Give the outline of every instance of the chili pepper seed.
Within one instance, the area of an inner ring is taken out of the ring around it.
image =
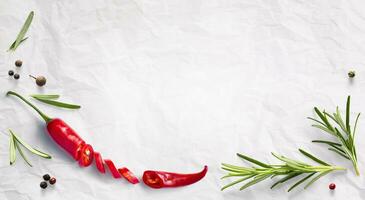
[[[332,182],[329,186],[330,191],[331,190],[334,190],[336,187],[337,186],[333,183]]]
[[[16,60],[15,63],[16,68],[17,67],[21,67],[22,65],[22,61],[20,60]]]
[[[16,73],[14,75],[14,79],[19,79],[20,77],[20,75]]]
[[[53,185],[56,183],[56,178],[52,177],[49,181],[50,184]]]
[[[45,181],[49,181],[51,177],[50,176],[49,174],[45,174],[44,176],[43,174],[43,178]]]
[[[13,70],[9,70],[8,73],[9,76],[13,76],[14,75],[14,71]]]
[[[48,184],[44,181],[43,180],[40,184],[40,187],[43,189],[47,188]]]

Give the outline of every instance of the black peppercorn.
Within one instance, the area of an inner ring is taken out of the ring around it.
[[[16,73],[14,75],[14,79],[19,79],[20,77],[20,75]]]
[[[43,180],[40,184],[40,187],[43,189],[47,188],[48,184],[44,181]]]
[[[16,60],[15,62],[15,66],[20,67],[22,66],[22,61],[20,60]]]
[[[348,74],[349,78],[354,78],[355,76],[355,71],[349,71]]]
[[[45,174],[44,176],[43,174],[43,178],[45,181],[49,181],[51,177],[50,176],[49,174]]]
[[[9,70],[8,73],[9,76],[13,76],[14,75],[14,71],[13,70]]]
[[[50,184],[52,185],[56,183],[56,178],[52,177],[49,181]]]

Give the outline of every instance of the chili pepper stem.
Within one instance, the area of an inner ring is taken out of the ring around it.
[[[53,119],[49,117],[41,111],[35,106],[23,97],[15,92],[11,91],[8,91],[6,95],[11,95],[15,96],[19,98],[24,102],[33,108],[45,121],[47,123]]]

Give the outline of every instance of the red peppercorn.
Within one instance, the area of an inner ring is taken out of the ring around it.
[[[49,181],[50,184],[52,185],[56,183],[56,180],[53,176]]]
[[[336,187],[337,186],[333,183],[332,182],[329,186],[330,191],[331,190],[334,190]]]

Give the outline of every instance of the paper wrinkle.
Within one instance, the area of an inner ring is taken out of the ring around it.
[[[358,154],[362,176],[356,178],[351,164],[330,152],[323,146],[309,142],[315,139],[333,139],[312,127],[306,117],[314,117],[313,106],[318,106],[332,112],[338,105],[343,111],[347,95],[352,94],[352,115],[364,111],[365,64],[364,59],[365,1],[244,1],[240,0],[204,1],[87,0],[37,1],[1,0],[0,5],[0,169],[0,199],[85,199],[158,199],[162,200],[199,199],[312,199],[365,199],[365,156]],[[199,171],[205,165],[209,166],[208,175],[201,181],[184,189],[152,190],[141,184],[134,186],[123,180],[114,180],[108,172],[104,175],[98,173],[94,166],[82,168],[75,162],[48,137],[42,119],[23,103],[14,98],[5,96],[6,90],[14,90],[25,95],[37,93],[60,94],[65,102],[80,104],[82,109],[75,111],[54,108],[31,100],[52,117],[61,117],[104,157],[112,159],[118,167],[127,167],[140,177],[145,169],[151,169],[185,173]],[[308,161],[298,153],[297,148],[302,148],[330,163],[346,167],[347,171],[327,175],[306,190],[300,188],[290,193],[285,192],[292,181],[270,191],[270,180],[240,192],[237,187],[221,192],[220,188],[229,180],[219,180],[225,174],[220,168],[220,162],[245,165],[235,154],[243,153],[265,162],[280,163],[269,154],[275,152],[293,158]],[[15,165],[9,167],[9,139],[7,131],[10,127],[28,143],[52,155],[53,160],[46,160],[24,151],[34,167],[28,167],[18,153]],[[16,35],[30,10],[35,10],[35,18],[27,34],[30,38],[13,53],[6,52]],[[357,134],[357,152],[365,152],[364,119],[360,117]],[[56,186],[40,190],[39,183],[46,172],[57,178]],[[47,76],[47,85],[42,88],[37,87],[28,74]],[[11,68],[22,76],[17,82],[6,74]],[[356,70],[356,77],[352,82],[347,79],[348,70]],[[337,184],[336,192],[329,191],[327,185],[332,182]],[[23,60],[23,66],[17,69],[13,63],[18,59]]]

